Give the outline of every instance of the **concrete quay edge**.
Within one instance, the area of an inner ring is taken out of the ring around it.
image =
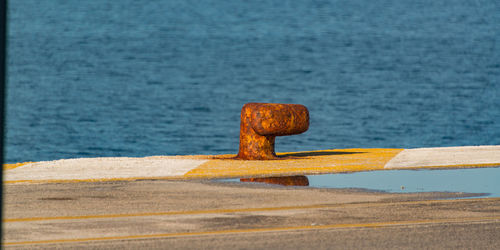
[[[278,176],[307,175],[383,170],[406,169],[466,168],[481,167],[500,167],[500,144],[489,146],[470,146],[403,149],[381,148],[362,148],[338,149],[298,152],[278,153],[280,160],[251,161],[233,159],[235,155],[199,155],[177,156],[154,156],[138,158],[128,157],[111,157],[64,159],[52,161],[30,162],[3,165],[4,177],[3,184],[32,183],[118,181],[161,179],[201,179]]]

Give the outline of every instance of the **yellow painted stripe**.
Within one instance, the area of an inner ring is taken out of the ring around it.
[[[158,212],[146,213],[117,214],[92,215],[72,216],[46,217],[21,218],[9,219],[4,219],[3,223],[20,222],[33,221],[56,220],[64,220],[87,219],[110,218],[132,217],[151,216],[158,216],[181,215],[208,214],[227,213],[257,212],[262,211],[290,210],[297,209],[323,208],[330,207],[327,205],[313,205],[309,206],[301,206],[279,207],[250,208],[234,209],[227,209],[205,210],[181,211]]]
[[[4,223],[25,222],[34,221],[63,220],[94,219],[111,218],[135,217],[148,216],[160,216],[183,215],[208,214],[231,213],[240,213],[251,212],[270,211],[293,210],[307,209],[336,208],[342,207],[347,208],[374,207],[395,205],[402,206],[404,205],[429,204],[458,203],[480,201],[484,202],[487,201],[500,201],[500,198],[471,198],[473,199],[459,200],[437,200],[415,201],[409,201],[393,203],[394,202],[382,202],[372,203],[374,202],[356,203],[330,204],[309,205],[303,206],[293,206],[273,207],[251,208],[223,209],[205,210],[177,211],[141,213],[119,214],[86,215],[74,216],[41,217],[18,218],[6,219],[3,220]]]
[[[3,168],[4,172],[6,170],[16,169],[14,168],[20,167],[27,164],[34,163],[32,162],[26,162],[22,163],[8,164],[3,164]]]
[[[316,174],[378,170],[382,170],[387,162],[404,149],[339,149],[337,150],[328,150],[279,154],[284,159],[264,161],[246,161],[227,158],[215,159],[209,161],[188,172],[183,176],[193,178],[220,178],[243,177],[249,176],[256,177],[260,176],[295,175]]]
[[[364,223],[342,224],[318,225],[314,225],[286,227],[262,228],[237,229],[213,231],[190,232],[168,233],[157,234],[139,235],[120,236],[100,237],[87,238],[65,239],[46,240],[36,241],[10,242],[4,242],[3,245],[23,245],[38,244],[59,243],[82,242],[95,241],[118,240],[144,239],[149,238],[166,238],[188,236],[197,236],[216,235],[231,234],[254,233],[285,231],[296,231],[334,229],[357,228],[375,228],[397,226],[410,226],[426,224],[454,223],[487,222],[500,220],[500,216],[494,216],[492,217],[472,217],[460,218],[438,219],[416,220],[380,222]]]

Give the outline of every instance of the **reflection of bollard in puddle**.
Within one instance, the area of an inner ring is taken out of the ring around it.
[[[309,186],[309,182],[307,177],[305,176],[289,176],[285,177],[276,177],[254,178],[243,178],[239,180],[242,182],[257,182],[270,184],[274,184],[288,186]]]
[[[268,160],[277,159],[274,148],[275,140],[275,136],[282,136],[298,134],[305,132],[309,126],[309,113],[305,106],[298,104],[253,103],[248,103],[243,106],[241,113],[240,134],[240,143],[237,158],[244,160]]]

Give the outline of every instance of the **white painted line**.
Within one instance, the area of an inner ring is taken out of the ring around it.
[[[32,163],[10,170],[4,171],[4,181],[33,180],[75,180],[98,179],[130,178],[153,177],[180,177],[191,170],[206,162],[208,160],[188,159],[177,159],[166,157],[152,157],[140,158],[118,157],[110,158],[90,158],[68,159]]]
[[[384,168],[388,169],[395,168],[405,168],[428,167],[451,166],[478,166],[486,164],[498,164],[500,167],[500,146],[464,146],[460,147],[425,148],[409,149],[405,149],[387,163]]]

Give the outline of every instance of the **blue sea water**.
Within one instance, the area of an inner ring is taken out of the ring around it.
[[[247,102],[299,103],[308,106],[311,117],[310,129],[305,134],[277,138],[277,152],[360,147],[406,148],[471,145],[500,145],[500,0],[421,0],[415,1],[383,0],[354,0],[346,1],[292,0],[247,1],[133,0],[108,1],[96,0],[16,0],[9,3],[6,161],[11,163],[83,157],[237,153],[240,109]]]

